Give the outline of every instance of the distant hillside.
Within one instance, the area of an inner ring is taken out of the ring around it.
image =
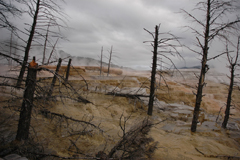
[[[178,69],[201,69],[201,66],[193,66],[189,67],[182,67]]]
[[[72,65],[79,66],[100,66],[100,60],[93,59],[93,58],[77,56],[73,56],[69,54],[62,50],[60,50],[56,52],[52,55],[53,60],[54,59],[63,58],[62,65],[67,65],[69,58],[73,59],[72,60]],[[37,61],[41,66],[42,60],[42,52],[43,54],[42,48],[38,47],[36,47],[31,50],[31,56],[29,57],[29,61],[33,60],[32,59],[32,56],[36,56]],[[8,60],[6,58],[2,57],[0,57],[0,64],[2,65],[6,65],[8,64]],[[124,68],[126,67],[122,67],[111,63],[111,67],[114,68]],[[46,58],[45,62],[46,64],[47,59],[49,56],[50,50],[47,50],[46,54]],[[103,61],[103,66],[108,66],[108,63],[104,62]],[[14,63],[15,65],[17,64],[15,63]],[[53,64],[56,65],[56,64],[57,63]],[[21,55],[20,52],[19,54]]]
[[[68,63],[68,59],[70,58],[72,59],[72,65],[81,66],[100,66],[100,60],[98,60],[91,58],[87,57],[73,56],[67,53],[62,50],[61,49],[58,53],[58,57],[60,58],[61,57],[62,59],[67,58],[66,60],[64,60],[63,64],[67,65],[66,64]],[[121,68],[120,66],[113,64],[111,64],[111,67],[116,68]],[[103,61],[103,66],[108,66],[108,63],[104,62]]]

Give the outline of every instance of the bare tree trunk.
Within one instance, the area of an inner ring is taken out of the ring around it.
[[[29,65],[27,78],[26,83],[26,88],[24,92],[24,96],[20,113],[20,117],[19,120],[17,133],[16,138],[16,140],[20,141],[23,140],[27,140],[29,136],[29,130],[31,118],[31,113],[33,105],[34,91],[35,91],[36,79],[37,69],[34,67],[32,67]]]
[[[194,132],[196,131],[198,120],[200,108],[201,103],[202,99],[202,94],[204,83],[205,71],[202,69],[204,68],[202,68],[199,80],[197,93],[196,98],[195,106],[193,116],[191,128],[191,131]]]
[[[48,35],[50,25],[50,21],[49,21],[47,29],[47,31],[44,44],[44,49],[43,54],[42,65],[46,64],[45,63],[46,49],[47,47]]]
[[[240,35],[238,38],[237,46],[237,50],[236,54],[235,61],[233,61],[233,57],[231,57],[229,52],[228,49],[228,45],[226,45],[226,48],[228,61],[230,65],[229,68],[231,69],[230,73],[231,71],[230,82],[228,92],[227,103],[226,107],[224,120],[222,124],[222,128],[226,128],[227,127],[228,119],[229,119],[231,103],[232,93],[234,85],[234,81],[235,75],[234,73],[236,69],[236,67],[240,66],[238,59],[239,53],[240,39]]]
[[[12,58],[12,54],[13,40],[13,28],[11,32],[10,43],[10,49],[9,54]],[[12,59],[9,59],[9,63],[8,63],[10,67],[12,64]]]
[[[152,115],[153,108],[153,104],[155,95],[154,91],[155,93],[155,80],[156,82],[155,77],[156,73],[157,61],[157,57],[158,41],[158,34],[159,28],[156,24],[155,31],[154,47],[153,56],[153,61],[152,68],[151,79],[150,94],[148,108],[148,115]]]
[[[112,48],[114,47],[111,46],[110,54],[108,67],[108,71],[107,76],[109,76],[110,71],[110,67],[112,54]]]
[[[65,82],[69,81],[68,80],[69,75],[71,64],[71,60],[73,59],[69,59],[68,65],[67,68]]]
[[[228,121],[230,113],[231,101],[232,94],[234,81],[234,67],[235,66],[231,65],[231,72],[230,83],[228,91],[227,105],[226,106],[225,115],[224,120],[222,124],[222,128],[226,128]]]
[[[100,66],[100,77],[102,73],[102,60],[103,52],[103,48],[102,46],[101,53]]]
[[[55,82],[56,84],[57,75],[59,71],[61,64],[62,60],[60,57],[59,59],[55,73],[53,78],[48,94],[48,96],[49,98],[52,94],[54,88]]]
[[[35,31],[36,25],[37,25],[37,21],[39,10],[40,4],[40,0],[37,0],[35,13],[34,15],[33,22],[30,33],[26,48],[25,47],[25,52],[24,59],[21,69],[18,79],[16,86],[19,87],[21,85],[23,78],[24,74],[28,59],[29,53],[31,46],[31,45]]]
[[[203,88],[205,84],[205,75],[207,71],[208,67],[207,63],[208,49],[209,49],[208,46],[209,35],[210,21],[211,18],[210,15],[211,4],[210,0],[208,0],[207,7],[207,15],[205,31],[204,40],[204,47],[201,49],[203,49],[202,62],[202,66],[200,75],[199,80],[197,91],[195,106],[193,116],[191,128],[192,133],[193,132],[195,132],[197,127],[199,112],[200,108],[202,99],[202,94]]]
[[[59,39],[60,38],[58,38],[55,43],[51,52],[48,59],[47,65],[49,65],[51,57],[55,49],[57,43]]]

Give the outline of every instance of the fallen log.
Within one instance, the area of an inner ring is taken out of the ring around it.
[[[134,99],[137,99],[135,98],[140,99],[140,97],[149,97],[149,95],[135,94],[129,94],[117,93],[113,92],[109,92],[105,94],[107,95],[111,95],[123,97]]]

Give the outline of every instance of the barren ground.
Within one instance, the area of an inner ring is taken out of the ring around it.
[[[120,138],[121,132],[119,125],[119,119],[122,114],[125,117],[131,116],[127,123],[127,130],[147,117],[147,98],[143,98],[138,100],[104,94],[113,91],[120,93],[139,94],[149,94],[149,83],[150,72],[144,71],[123,70],[121,75],[118,69],[113,70],[108,78],[105,73],[100,78],[98,69],[79,67],[74,67],[77,69],[71,71],[69,82],[82,96],[93,103],[86,104],[63,98],[58,98],[54,101],[48,103],[43,100],[39,100],[34,103],[35,107],[31,124],[31,137],[45,147],[45,152],[62,156],[71,156],[78,153],[82,153],[86,156],[93,156],[103,149],[107,154]],[[231,111],[232,115],[229,121],[228,129],[224,130],[220,127],[223,119],[227,94],[227,80],[224,75],[211,70],[207,76],[207,84],[204,90],[204,96],[201,108],[200,121],[196,133],[191,133],[190,129],[193,107],[195,102],[194,89],[197,83],[194,73],[198,74],[200,70],[182,70],[183,77],[177,73],[170,74],[164,73],[166,85],[162,78],[156,94],[157,99],[154,107],[153,116],[149,117],[154,123],[159,123],[151,129],[149,136],[158,141],[158,145],[152,159],[173,160],[200,160],[227,159],[227,157],[240,157],[240,95],[240,91],[234,91],[233,96],[233,101],[236,106]],[[18,110],[21,106],[21,99],[10,96],[10,94],[21,97],[24,91],[13,89],[9,87],[1,87],[0,126],[0,138],[5,142],[13,140],[16,135],[17,123],[19,116]],[[44,115],[39,112],[38,108],[43,108],[56,113],[65,115],[74,119],[89,121],[103,130],[103,133],[96,128],[78,124],[74,122],[55,119],[48,115]],[[60,90],[65,95],[67,91],[58,81],[54,91],[54,95],[58,95]],[[42,70],[38,75],[38,79],[51,76],[53,75]],[[8,71],[0,73],[16,78],[17,72],[13,71]],[[77,130],[86,129],[80,134],[70,134],[70,129]],[[50,84],[51,78],[43,81],[42,86]],[[14,84],[14,79],[7,83]],[[59,74],[64,74],[64,68]],[[77,145],[73,146],[72,140]],[[86,80],[88,87],[84,84]]]

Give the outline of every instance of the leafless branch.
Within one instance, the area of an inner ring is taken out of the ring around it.
[[[108,154],[108,157],[111,158],[118,152],[119,157],[117,158],[125,159],[138,158],[136,157],[141,158],[145,156],[147,156],[149,159],[156,148],[157,142],[153,143],[152,144],[153,140],[154,139],[146,137],[151,128],[153,124],[153,123],[148,120],[147,118],[138,124],[134,126],[128,131],[126,131],[126,126],[127,120],[131,117],[128,117],[124,118],[124,121],[122,125],[122,121],[123,115],[121,115],[119,124],[121,129],[123,133],[121,138],[118,142],[111,150]]]
[[[100,128],[98,128],[100,127],[92,123],[86,121],[74,119],[74,118],[66,116],[63,114],[62,114],[51,112],[47,110],[41,110],[41,112],[42,114],[47,116],[48,115],[55,116],[63,118],[67,120],[70,120],[75,122],[82,123],[89,125],[97,129],[103,133],[104,131]]]

